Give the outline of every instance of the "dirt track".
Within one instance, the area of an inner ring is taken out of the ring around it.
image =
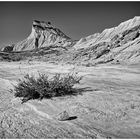
[[[59,65],[49,64],[41,62],[34,62],[30,65],[25,62],[16,63],[0,62],[0,138],[105,138],[109,137],[114,138],[140,138],[140,66],[136,65],[131,66],[109,65],[103,65],[92,67],[75,67],[71,65]],[[33,100],[26,102],[28,103],[21,104],[21,102],[18,98],[14,98],[13,94],[8,91],[17,80],[22,77],[26,73],[30,73],[35,75],[38,71],[44,73],[49,73],[51,74],[57,72],[66,73],[74,69],[81,75],[85,75],[81,82],[77,87],[81,89],[81,95],[70,97],[65,97],[53,98],[52,100],[46,99],[41,100],[43,101]],[[67,121],[61,122],[56,119],[57,114],[65,110],[68,112],[73,119]]]

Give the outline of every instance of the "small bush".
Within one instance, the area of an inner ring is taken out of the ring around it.
[[[23,102],[32,99],[37,99],[50,98],[59,96],[72,95],[76,93],[76,89],[73,88],[74,85],[78,83],[81,79],[83,77],[79,77],[75,74],[65,74],[67,75],[56,74],[51,78],[48,77],[50,76],[43,74],[39,74],[39,75],[36,79],[34,76],[30,76],[28,73],[27,75],[25,75],[23,80],[20,79],[18,84],[15,86],[14,87],[15,97],[23,97]]]

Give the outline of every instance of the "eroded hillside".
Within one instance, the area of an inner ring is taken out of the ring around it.
[[[16,55],[24,56],[28,59],[32,58],[32,60],[37,59],[40,61],[46,61],[68,63],[83,65],[89,66],[102,63],[133,64],[139,63],[140,59],[140,17],[135,17],[129,20],[122,23],[116,27],[108,29],[106,29],[101,33],[97,33],[87,37],[83,38],[78,41],[73,41],[62,32],[58,29],[53,27],[49,22],[49,24],[45,22],[39,21],[33,21],[32,31],[29,37],[23,41],[20,42],[14,45],[3,48],[3,51],[0,56],[4,59]]]

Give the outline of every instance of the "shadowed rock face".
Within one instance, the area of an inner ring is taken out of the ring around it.
[[[53,27],[50,22],[47,22],[34,20],[33,23],[32,27],[32,31],[28,38],[14,45],[16,46],[13,49],[13,51],[20,51],[31,50],[44,47],[53,46],[60,46],[65,47],[72,44],[73,41],[61,31],[57,28]]]
[[[14,44],[6,46],[5,47],[1,49],[1,51],[6,52],[12,52],[14,47]]]

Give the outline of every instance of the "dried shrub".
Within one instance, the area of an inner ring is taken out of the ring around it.
[[[14,86],[14,89],[15,97],[23,97],[22,101],[24,102],[31,99],[37,99],[50,98],[60,96],[70,95],[74,95],[77,94],[76,89],[73,87],[74,85],[79,83],[82,78],[73,73],[72,75],[71,73],[63,75],[58,73],[56,74],[51,78],[49,78],[49,76],[44,74],[40,74],[39,72],[39,76],[35,78],[35,76],[31,76],[28,74],[24,76],[24,79],[20,79],[17,85]]]

